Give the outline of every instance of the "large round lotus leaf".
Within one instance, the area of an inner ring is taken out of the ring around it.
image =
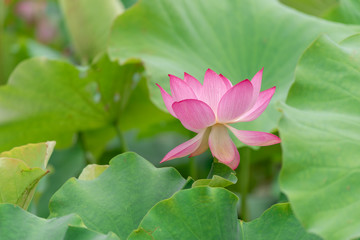
[[[150,210],[141,222],[139,228],[130,235],[129,240],[153,239],[160,240],[172,239],[176,240],[187,239],[223,239],[232,240],[238,239],[239,226],[238,224],[236,207],[238,199],[234,194],[222,188],[197,187],[186,190],[182,190],[169,199],[161,201]]]
[[[360,173],[359,168],[360,162],[360,53],[357,48],[353,49],[339,45],[326,37],[321,37],[311,45],[301,58],[296,71],[296,80],[283,107],[284,115],[280,123],[280,134],[282,139],[283,155],[283,167],[280,179],[281,187],[288,197],[295,213],[306,229],[322,236],[326,239],[352,239],[360,236]]]
[[[276,110],[274,103],[278,100],[285,100],[288,90],[294,79],[294,72],[297,61],[304,50],[321,33],[328,33],[335,39],[341,39],[360,30],[358,27],[338,24],[309,16],[283,5],[275,0],[178,0],[174,1],[164,0],[141,0],[115,20],[109,43],[109,53],[111,57],[123,60],[134,57],[141,58],[145,63],[149,79],[150,94],[156,105],[165,109],[160,92],[155,83],[159,84],[169,90],[169,73],[182,77],[185,72],[193,75],[202,81],[205,71],[209,68],[223,74],[235,84],[246,78],[252,78],[255,73],[264,67],[262,90],[277,85],[277,90],[269,107],[261,117],[250,123],[239,123],[239,128],[262,131],[267,131],[276,128],[280,115]]]
[[[133,61],[120,65],[116,62],[111,62],[105,54],[98,59],[87,71],[81,71],[71,64],[57,60],[50,60],[42,58],[35,58],[22,62],[14,71],[9,80],[8,85],[0,87],[0,151],[26,143],[50,140],[56,140],[60,147],[69,146],[73,141],[73,133],[100,129],[107,126],[114,128],[115,122],[121,125],[122,130],[140,126],[145,128],[152,124],[160,122],[169,116],[151,104],[141,85],[143,67],[140,62]],[[96,143],[100,146],[104,142],[100,139]],[[136,113],[137,117],[131,114]]]
[[[54,195],[50,201],[50,205],[51,217],[63,216],[72,213],[76,213],[82,218],[86,226],[92,229],[106,234],[111,231],[117,234],[121,239],[125,239],[130,234],[132,230],[137,228],[141,220],[150,208],[163,199],[168,198],[174,193],[183,188],[186,182],[176,170],[172,168],[165,168],[157,169],[146,160],[134,153],[124,153],[112,159],[108,168],[98,177],[93,180],[81,180],[71,179],[60,188]]]
[[[88,78],[79,78],[80,72],[73,66],[65,62],[36,58],[21,62],[10,77],[8,85],[0,87],[0,110],[3,114],[0,117],[0,149],[2,150],[30,142],[34,142],[48,140],[58,140],[60,144],[66,142],[68,145],[72,140],[72,134],[78,131],[101,126],[106,122],[107,116],[101,106],[93,100],[91,90],[97,85],[91,82]]]

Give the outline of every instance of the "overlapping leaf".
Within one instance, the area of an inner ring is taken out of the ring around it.
[[[198,187],[193,189],[183,190],[177,193],[169,199],[161,201],[150,210],[141,222],[138,229],[130,235],[129,240],[142,239],[164,239],[180,239],[226,239],[230,240],[234,239],[238,239],[239,226],[238,224],[236,207],[238,199],[233,193],[221,188]]]
[[[151,207],[161,200],[169,197],[184,186],[186,182],[176,170],[171,168],[167,168],[157,169],[144,159],[133,153],[126,153],[116,157],[110,161],[110,167],[103,172],[99,177],[92,180],[82,180],[70,179],[53,197],[50,202],[51,217],[63,216],[72,213],[78,214],[83,220],[86,226],[92,229],[106,234],[110,231],[114,232],[122,239],[126,239],[132,230],[137,228],[141,220]]]
[[[132,57],[137,57],[144,60],[149,78],[149,84],[152,100],[165,110],[160,93],[154,83],[158,83],[162,86],[169,86],[168,72],[182,77],[184,72],[188,72],[202,81],[205,70],[209,68],[223,74],[234,83],[252,76],[264,66],[263,90],[273,86],[277,86],[277,90],[270,106],[260,118],[248,124],[239,124],[241,128],[250,130],[267,131],[277,127],[277,121],[280,117],[275,108],[273,103],[279,100],[284,100],[293,79],[295,67],[299,57],[309,44],[321,33],[327,32],[336,39],[340,39],[359,30],[359,28],[324,21],[295,11],[281,4],[275,0],[197,0],[193,1],[181,0],[176,1],[158,0],[142,0],[116,19],[111,35],[109,51],[111,57],[123,60]]]
[[[68,228],[69,224],[76,226],[81,226],[82,224],[81,219],[74,215],[70,215],[59,218],[56,218],[48,220],[39,218],[25,211],[20,208],[10,204],[0,204],[0,234],[1,238],[6,239],[12,240],[19,239],[27,239],[31,240],[46,239],[62,240]],[[18,227],[21,226],[21,229]]]
[[[81,217],[88,228],[106,234],[111,231],[115,233],[122,239],[219,239],[289,239],[289,237],[298,237],[298,239],[319,239],[313,235],[307,234],[293,214],[288,204],[281,204],[270,209],[260,218],[249,223],[238,222],[237,215],[237,207],[238,199],[234,194],[223,188],[203,186],[182,190],[188,183],[179,174],[175,169],[168,168],[156,169],[148,162],[134,153],[126,153],[116,157],[110,162],[110,166],[98,176],[83,180],[71,179],[54,195],[50,203],[51,217],[65,216],[71,213],[76,213]],[[212,172],[227,177],[218,169]],[[76,232],[82,232],[86,230],[76,229]],[[93,234],[87,231],[86,236]]]
[[[200,179],[194,182],[192,186],[195,187],[200,186],[221,187],[226,187],[230,185],[237,183],[237,179],[235,171],[228,166],[219,162],[214,162],[211,169],[207,179]]]
[[[48,220],[37,217],[25,211],[20,208],[10,204],[0,204],[0,235],[2,239],[11,240],[23,239],[32,240],[46,239],[57,240],[91,240],[95,239],[102,240],[113,240],[120,239],[112,233],[105,235],[89,230],[83,227],[84,226],[80,218],[73,214],[57,218],[50,219]]]
[[[282,140],[284,163],[280,180],[282,189],[288,197],[296,215],[307,229],[322,236],[326,239],[352,239],[360,236],[360,191],[359,187],[360,183],[360,136],[360,96],[360,66],[359,41],[357,48],[351,48],[356,42],[347,42],[346,47],[337,44],[326,37],[321,37],[311,45],[301,58],[296,73],[296,80],[283,107],[284,115],[280,123],[280,133]]]
[[[321,240],[318,236],[311,234],[307,233],[295,217],[288,203],[281,203],[273,206],[269,209],[259,218],[250,222],[246,222],[240,221],[241,232],[240,236],[240,240],[255,240],[259,239],[284,240],[292,239],[311,240]]]

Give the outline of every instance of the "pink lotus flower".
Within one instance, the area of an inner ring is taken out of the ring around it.
[[[242,142],[248,145],[255,146],[265,146],[280,143],[280,138],[270,133],[253,131],[238,130],[227,124],[251,121],[259,117],[266,108],[270,101],[275,91],[275,87],[260,92],[263,68],[256,74],[251,81],[247,79],[233,86],[231,82],[224,76],[208,69],[205,74],[203,85],[191,75],[184,73],[184,80],[169,74],[170,82],[171,96],[159,85],[164,102],[170,114],[179,119],[184,127],[194,132],[198,133],[195,137],[171,150],[162,160],[162,162],[186,156],[190,154],[190,157],[199,155],[207,150],[209,146],[213,156],[223,163],[229,166],[233,169],[237,168],[240,161],[240,155],[227,130],[229,130]]]

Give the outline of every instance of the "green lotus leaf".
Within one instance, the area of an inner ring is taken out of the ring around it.
[[[211,239],[238,239],[239,229],[236,207],[238,199],[234,194],[222,188],[199,187],[180,191],[170,198],[162,201],[155,205],[145,216],[141,222],[138,229],[129,236],[128,240],[143,239],[197,239],[202,239],[206,240]]]
[[[251,78],[264,66],[264,71],[262,91],[276,85],[276,92],[267,110],[254,122],[236,124],[241,129],[263,131],[269,131],[276,128],[280,115],[277,111],[274,103],[280,100],[284,100],[293,81],[296,63],[304,50],[321,33],[327,33],[337,41],[359,31],[360,27],[338,24],[309,16],[291,9],[275,0],[196,0],[192,1],[182,0],[173,1],[163,0],[141,0],[116,19],[111,33],[108,52],[112,58],[123,60],[136,57],[144,61],[149,79],[150,96],[155,104],[165,110],[165,106],[159,90],[154,83],[158,83],[167,90],[169,89],[169,73],[182,77],[185,71],[202,81],[206,69],[210,68],[218,73],[222,73],[235,84],[246,78]]]
[[[50,201],[50,217],[57,217],[66,215],[72,213],[78,214],[83,220],[86,226],[93,230],[106,234],[111,231],[117,234],[121,239],[125,239],[132,231],[137,228],[141,220],[150,208],[160,201],[169,197],[174,193],[183,188],[186,182],[176,170],[172,168],[165,168],[157,169],[143,158],[134,153],[125,153],[114,158],[110,161],[110,165],[103,173],[93,180],[83,180],[71,179],[62,186],[54,195]]]
[[[96,84],[92,82],[87,78],[79,78],[80,72],[74,67],[68,63],[54,60],[49,60],[42,58],[35,58],[21,62],[10,77],[8,85],[0,87],[0,110],[5,113],[0,116],[0,132],[2,137],[0,141],[0,149],[6,149],[20,144],[24,144],[28,142],[43,141],[49,139],[56,139],[60,146],[69,145],[72,141],[72,135],[78,131],[101,126],[106,122],[108,115],[92,98],[92,89],[96,88]]]
[[[342,46],[324,36],[316,40],[303,55],[299,62],[296,73],[296,80],[290,91],[286,104],[282,106],[283,114],[279,129],[282,141],[283,153],[283,167],[280,178],[280,184],[282,189],[288,197],[295,214],[307,230],[328,239],[352,239],[360,236],[360,191],[359,187],[360,181],[359,161],[360,151],[360,100],[359,96],[360,88],[360,54],[358,50],[349,48],[353,43]]]
[[[35,58],[22,62],[11,75],[8,85],[0,87],[0,109],[2,113],[0,117],[0,151],[29,142],[38,142],[50,139],[56,140],[59,147],[69,146],[73,141],[73,135],[78,132],[86,132],[111,127],[113,132],[109,139],[115,136],[115,125],[119,125],[122,130],[130,129],[138,124],[144,128],[167,119],[169,116],[152,105],[142,87],[143,77],[142,78],[143,66],[137,60],[120,65],[116,62],[111,62],[106,55],[102,55],[87,71],[78,69],[68,63],[56,60],[49,60],[42,58]],[[96,142],[102,147],[108,141],[101,139]],[[135,108],[138,113],[139,117],[130,116]],[[151,118],[153,113],[157,117]],[[153,119],[145,122],[144,119]]]

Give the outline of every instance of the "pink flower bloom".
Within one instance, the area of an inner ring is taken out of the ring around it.
[[[157,84],[160,89],[164,102],[170,114],[179,119],[184,127],[194,132],[198,133],[195,137],[171,150],[163,159],[162,162],[186,156],[190,154],[190,157],[199,155],[207,150],[209,146],[213,156],[223,163],[229,166],[233,169],[236,169],[240,161],[240,155],[227,130],[229,130],[242,142],[248,145],[255,146],[265,146],[280,143],[280,138],[270,133],[253,131],[238,130],[228,125],[232,123],[252,121],[259,117],[267,107],[275,91],[275,87],[260,92],[263,68],[256,74],[251,81],[247,79],[233,86],[231,82],[221,74],[219,75],[210,69],[208,69],[205,74],[204,80],[203,84],[187,73],[184,74],[184,80],[169,74],[171,94],[170,96],[161,86]]]

